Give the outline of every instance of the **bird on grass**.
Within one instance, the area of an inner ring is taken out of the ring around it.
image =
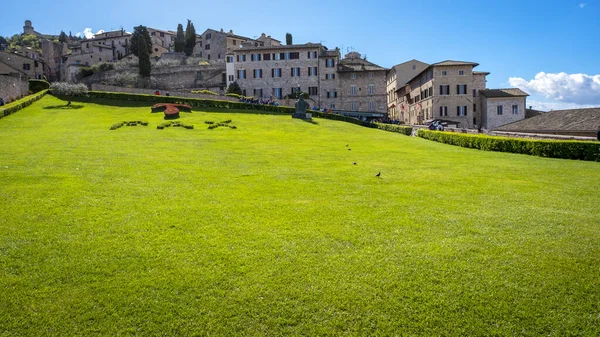
[[[353,165],[357,165],[357,163],[355,162],[353,162]]]
[[[352,148],[348,148],[349,152],[351,149]]]
[[[350,146],[348,145],[350,144],[346,144],[346,147]]]
[[[376,176],[376,177],[380,177],[381,173],[380,171]]]

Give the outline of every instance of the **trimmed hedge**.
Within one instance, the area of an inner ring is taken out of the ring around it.
[[[34,102],[40,99],[45,96],[48,91],[47,89],[39,92],[35,94],[27,96],[21,99],[0,107],[0,118],[5,117],[22,109],[30,105]]]
[[[192,98],[188,98],[172,96],[164,96],[111,92],[89,91],[87,97],[91,99],[109,99],[127,101],[134,101],[154,103],[171,103],[186,104],[192,107],[207,108],[216,108],[261,111],[288,114],[292,114],[296,109],[288,107],[252,104],[248,103],[227,101]],[[80,99],[74,97],[73,100]]]
[[[49,89],[50,85],[50,83],[44,80],[41,80],[31,79],[29,80],[28,81],[29,91],[31,94],[39,92],[43,90]]]
[[[335,114],[325,113],[318,111],[309,111],[316,117],[335,120],[347,122],[367,127],[380,129],[381,130],[400,133],[409,136],[413,133],[412,132],[413,128],[409,126],[404,126],[393,124],[389,124],[366,122],[362,121],[358,119],[341,115]]]
[[[459,133],[443,132],[420,129],[417,133],[417,136],[427,139],[447,144],[487,151],[493,151],[532,155],[551,158],[572,159],[591,161],[600,161],[600,143],[589,141],[538,140],[517,138],[510,138],[494,136],[465,134]]]

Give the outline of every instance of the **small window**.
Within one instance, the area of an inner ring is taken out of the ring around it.
[[[374,72],[370,72],[369,74],[369,78],[372,79],[374,78]]]
[[[512,105],[512,112],[513,114],[517,114],[519,113],[519,109],[518,105]]]
[[[374,96],[375,90],[375,84],[369,84],[368,87],[368,94],[372,96],[373,94]]]
[[[497,106],[497,115],[502,115],[503,113],[503,106],[499,105],[501,106]]]
[[[356,79],[356,73],[351,73],[351,79]]]
[[[351,93],[350,91],[351,96],[356,96],[357,90],[356,92],[356,87],[357,86],[353,85],[351,87]]]
[[[447,76],[447,71],[441,71],[441,76]]]
[[[459,70],[458,74],[459,72],[459,76],[464,76],[465,75],[465,71],[463,70]]]

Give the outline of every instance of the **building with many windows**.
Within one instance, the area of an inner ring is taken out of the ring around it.
[[[222,28],[220,31],[212,29],[207,29],[203,34],[199,35],[194,50],[194,55],[198,55],[203,59],[221,62],[225,62],[227,54],[240,47],[245,43],[257,47],[265,45],[265,41],[260,41],[246,37],[234,34],[232,30],[228,32],[224,32]]]
[[[493,129],[511,123],[525,119],[526,105],[526,98],[528,94],[517,88],[509,88],[507,89],[492,89],[480,90],[482,118],[482,128],[488,130]]]
[[[337,65],[337,74],[339,87],[337,108],[345,111],[358,112],[386,112],[387,108],[386,83],[386,75],[389,70],[368,61],[356,52],[351,52],[344,57]]]
[[[388,72],[386,81],[387,105],[388,117],[393,120],[400,121],[405,121],[405,113],[407,114],[406,110],[402,108],[405,98],[403,94],[399,95],[400,91],[405,85],[410,80],[430,65],[428,64],[414,59],[394,66]]]

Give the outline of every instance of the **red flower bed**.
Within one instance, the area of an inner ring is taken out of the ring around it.
[[[190,105],[183,104],[169,103],[160,103],[153,105],[151,108],[152,112],[163,112],[170,107],[172,107],[176,108],[180,111],[189,112],[191,112],[192,108]]]
[[[164,113],[165,115],[169,115],[178,114],[179,113],[179,109],[177,107],[171,106],[167,106],[165,110],[164,109]]]

